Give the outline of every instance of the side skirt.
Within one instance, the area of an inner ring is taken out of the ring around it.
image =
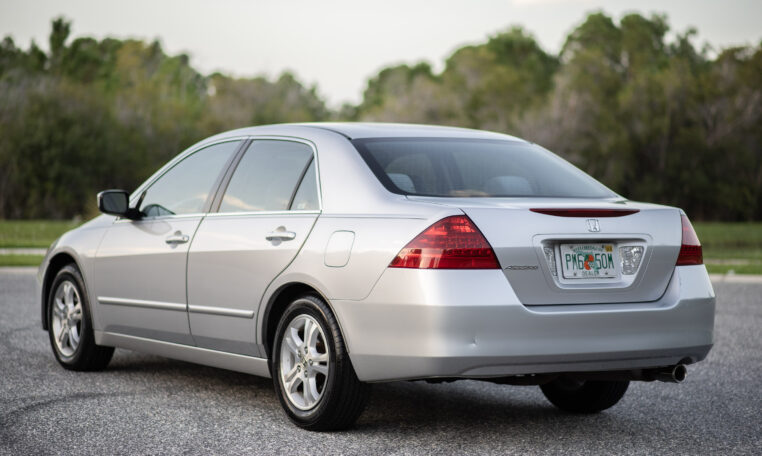
[[[96,345],[110,346],[132,350],[199,364],[270,378],[271,377],[267,360],[238,354],[234,354],[213,350],[144,338],[95,330],[94,333]]]

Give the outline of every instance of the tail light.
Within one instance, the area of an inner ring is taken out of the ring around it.
[[[695,231],[686,215],[681,214],[682,232],[682,239],[680,252],[676,264],[677,266],[688,265],[698,265],[703,264],[703,254],[701,245]]]
[[[396,268],[431,269],[500,269],[499,264],[492,248],[484,236],[466,215],[447,217],[433,224],[404,247],[398,254],[388,267]]]

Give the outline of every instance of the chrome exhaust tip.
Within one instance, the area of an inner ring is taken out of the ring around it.
[[[665,382],[676,383],[680,383],[686,379],[687,373],[687,368],[682,364],[678,364],[673,366],[657,370],[654,374],[654,379],[660,381]]]

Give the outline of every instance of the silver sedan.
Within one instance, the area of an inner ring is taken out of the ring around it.
[[[562,410],[589,414],[612,407],[624,394],[631,380],[680,382],[686,374],[685,365],[703,360],[712,346],[715,296],[703,263],[701,246],[686,215],[678,208],[629,201],[540,146],[507,135],[455,128],[390,124],[326,123],[263,126],[236,130],[208,138],[178,155],[132,193],[108,189],[97,196],[102,215],[59,238],[51,247],[39,271],[42,325],[47,330],[55,357],[66,369],[103,370],[116,346],[271,378],[288,418],[306,430],[334,430],[351,426],[363,410],[371,383],[415,379],[442,381],[470,378],[506,384],[539,385],[546,397]]]

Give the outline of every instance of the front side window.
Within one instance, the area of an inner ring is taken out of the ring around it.
[[[381,183],[391,192],[407,195],[446,197],[555,197],[600,198],[611,197],[616,195],[594,179],[561,158],[538,146],[516,141],[449,138],[375,138],[354,140],[353,143]]]
[[[305,144],[291,141],[273,140],[256,140],[251,144],[238,165],[232,177],[222,200],[219,212],[285,211],[292,208],[292,203],[297,200],[301,208],[317,208],[317,198],[306,194],[297,195],[297,186],[303,181],[313,179],[313,191],[315,186],[312,149]],[[311,168],[313,175],[307,174]],[[310,202],[310,198],[314,198],[314,203]]]
[[[202,213],[214,189],[214,185],[223,169],[240,145],[240,141],[230,141],[210,146],[193,153],[181,161],[164,174],[148,188],[140,209],[146,217],[152,217]]]

